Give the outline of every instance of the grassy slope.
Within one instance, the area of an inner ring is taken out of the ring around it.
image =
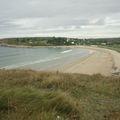
[[[120,78],[104,77],[100,75],[93,75],[93,76],[74,74],[65,74],[57,72],[55,73],[50,73],[38,72],[27,70],[29,71],[21,70],[13,70],[7,71],[1,70],[0,73],[0,120],[58,120],[96,120],[120,120]],[[57,117],[60,116],[60,119]]]
[[[111,45],[107,46],[109,45],[105,46],[100,46],[99,44],[99,47],[105,48],[117,51],[118,52],[120,52],[120,45],[119,44],[117,45]]]

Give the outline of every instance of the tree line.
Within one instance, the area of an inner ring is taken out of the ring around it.
[[[109,45],[107,46],[116,45],[120,45],[120,38],[105,38],[89,39],[82,39],[74,38],[58,37],[25,37],[23,38],[10,38],[2,39],[0,40],[0,44],[4,44],[17,45],[22,45],[37,46],[51,46],[56,45],[54,46],[65,45]]]

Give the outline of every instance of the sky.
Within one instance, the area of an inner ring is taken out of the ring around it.
[[[0,38],[13,37],[30,37],[47,36],[66,37],[87,38],[92,38],[101,37],[99,38],[108,37],[120,37],[120,0],[0,0]]]

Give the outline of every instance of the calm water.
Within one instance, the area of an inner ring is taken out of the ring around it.
[[[68,48],[34,48],[16,48],[0,47],[0,69],[9,69],[22,68],[26,68],[40,70],[46,70],[50,69],[57,68],[64,66],[66,64],[68,64],[81,58],[81,57],[88,56],[90,54],[88,50],[77,48],[72,48],[74,49]]]

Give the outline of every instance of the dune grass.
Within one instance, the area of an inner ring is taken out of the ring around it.
[[[88,75],[75,74],[71,74],[55,72],[54,73],[50,72],[38,72],[30,70],[0,70],[0,120],[120,120],[120,77],[105,77],[98,74],[90,76]]]

